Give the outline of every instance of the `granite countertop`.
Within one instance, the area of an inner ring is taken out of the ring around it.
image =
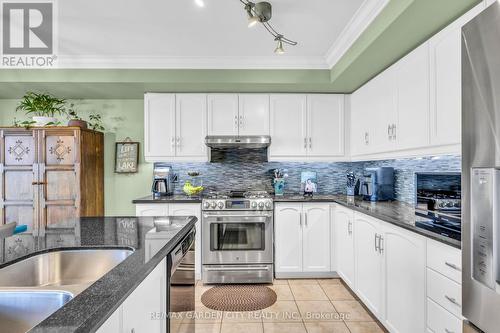
[[[306,196],[296,193],[286,193],[281,196],[273,196],[274,202],[334,202],[344,206],[414,232],[451,246],[457,248],[461,248],[461,242],[457,240],[414,226],[417,219],[414,206],[400,201],[376,202],[365,201],[358,197],[347,197],[346,195],[332,194],[316,194],[313,196]],[[199,203],[204,197],[188,197],[184,195],[176,195],[161,197],[155,197],[151,195],[133,201],[133,203]]]
[[[293,194],[286,194],[282,196],[274,196],[274,202],[334,202],[343,206],[406,229],[427,237],[457,248],[461,249],[461,242],[459,241],[415,226],[417,219],[414,206],[400,201],[375,202],[365,201],[358,197],[349,197],[345,195],[330,195],[320,194],[309,197],[305,197],[301,195]]]
[[[167,237],[165,246],[155,255],[151,258],[146,258],[146,233],[154,228],[154,217],[97,217],[93,218],[82,218],[71,223],[57,224],[50,225],[36,236],[29,234],[19,234],[5,239],[5,253],[0,258],[0,269],[30,256],[63,248],[67,250],[86,248],[117,248],[134,249],[133,253],[94,283],[77,295],[73,299],[34,328],[29,332],[91,332],[96,330],[120,305],[128,296],[172,250],[178,243],[194,226],[197,219],[193,217],[171,217],[171,223],[165,233]],[[62,241],[52,241],[58,238]]]
[[[158,196],[150,195],[136,199],[131,202],[134,204],[140,204],[161,203],[201,203],[202,200],[202,196],[194,196],[190,197],[190,196],[174,194],[175,195],[163,196]]]

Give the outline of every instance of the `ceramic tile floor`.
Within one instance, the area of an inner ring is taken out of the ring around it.
[[[353,295],[340,279],[298,279],[296,280],[275,280],[274,284],[269,286],[275,291],[278,297],[276,303],[270,307],[257,312],[221,312],[208,309],[200,301],[202,293],[211,287],[198,283],[196,289],[196,310],[193,318],[180,318],[175,320],[174,333],[316,333],[381,333],[386,332],[376,320]]]

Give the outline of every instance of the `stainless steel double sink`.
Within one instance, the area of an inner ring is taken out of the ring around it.
[[[30,257],[0,269],[0,321],[2,331],[14,333],[28,331],[53,313],[133,253],[132,249],[81,249],[77,250],[61,250],[44,253]]]

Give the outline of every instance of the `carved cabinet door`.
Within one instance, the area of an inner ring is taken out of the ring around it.
[[[34,235],[36,235],[39,226],[38,211],[38,195],[36,183],[38,182],[37,147],[37,135],[36,131],[20,129],[6,129],[0,131],[0,224],[4,224],[12,222],[16,222],[20,225],[27,225],[29,230],[21,235],[9,237],[1,247],[6,260],[11,260],[26,254],[28,250],[34,248]]]
[[[80,183],[79,177],[80,169],[79,132],[71,129],[55,129],[45,129],[39,130],[39,165],[40,183],[39,187],[40,195],[40,219],[41,223],[45,228],[49,229],[51,224],[55,223],[62,224],[68,223],[68,226],[73,226],[79,215],[80,201]]]

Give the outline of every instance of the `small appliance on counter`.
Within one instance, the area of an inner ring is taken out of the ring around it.
[[[165,163],[158,162],[154,163],[152,191],[153,195],[158,196],[165,196],[173,194],[173,181],[175,177],[171,166]]]
[[[364,200],[371,201],[383,201],[394,200],[394,168],[390,167],[379,167],[375,168],[369,168],[365,169],[362,177],[361,186],[361,194]]]

